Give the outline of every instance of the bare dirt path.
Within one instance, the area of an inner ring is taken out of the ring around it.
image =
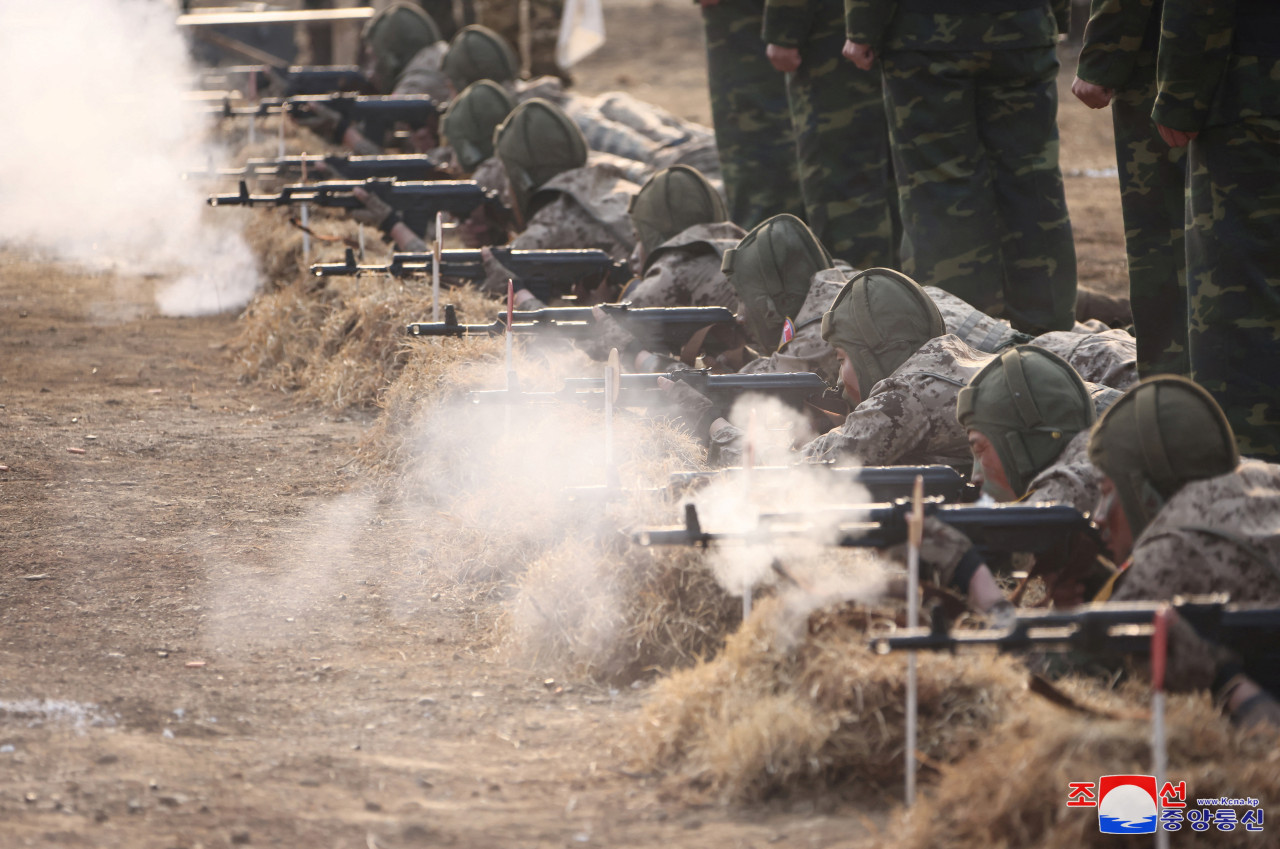
[[[367,421],[299,409],[288,397],[236,383],[222,343],[234,334],[235,318],[166,319],[150,312],[148,283],[79,272],[7,251],[0,258],[0,480],[0,846],[212,847],[233,845],[324,846],[826,845],[864,829],[858,818],[817,816],[808,808],[757,812],[688,808],[653,780],[629,775],[615,745],[637,718],[640,692],[612,693],[580,683],[548,687],[537,674],[492,662],[488,642],[494,607],[483,599],[459,598],[419,576],[408,594],[394,558],[368,565],[386,516],[347,469],[351,449]],[[342,548],[353,533],[366,548],[359,559]]]

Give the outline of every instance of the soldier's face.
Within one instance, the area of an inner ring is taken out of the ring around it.
[[[1101,498],[1091,517],[1100,527],[1103,539],[1109,549],[1116,564],[1123,564],[1132,554],[1133,540],[1131,527],[1114,483],[1109,477],[1103,476],[1101,484]]]
[[[999,502],[1015,501],[1019,496],[1013,491],[1002,462],[995,448],[986,436],[975,430],[968,430],[968,440],[974,463],[971,480],[986,493]]]
[[[861,403],[860,389],[856,373],[850,359],[843,349],[835,348],[839,369],[838,375],[843,395],[850,403],[854,407]]]

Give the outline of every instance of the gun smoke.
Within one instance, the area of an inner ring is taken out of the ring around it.
[[[0,163],[0,238],[97,269],[152,275],[171,281],[156,297],[161,312],[170,315],[203,315],[244,306],[258,288],[257,264],[234,223],[208,216],[201,186],[184,182],[181,175],[189,165],[223,157],[203,140],[206,121],[185,97],[193,73],[184,40],[175,25],[176,10],[169,4],[135,0],[63,0],[57,3],[0,3],[0,100],[11,119]]]

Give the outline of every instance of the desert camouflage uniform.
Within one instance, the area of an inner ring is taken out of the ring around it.
[[[966,432],[956,419],[956,395],[991,359],[950,334],[929,340],[887,378],[876,383],[857,407],[848,416],[842,426],[812,440],[800,450],[804,460],[813,462],[855,458],[866,465],[905,465],[946,464],[967,470],[972,463]],[[713,432],[712,439],[722,463],[733,464],[741,459],[742,431],[730,425]]]
[[[981,5],[1009,11],[966,12],[966,0],[845,0],[847,38],[873,46],[882,69],[903,229],[902,269],[920,283],[942,287],[992,315],[1006,317],[1020,330],[1037,333],[1072,327],[1076,289],[1075,252],[1058,161],[1056,24],[1050,0],[992,0]],[[1054,0],[1054,5],[1065,11],[1066,0]]]
[[[760,37],[763,21],[761,0],[720,0],[718,4],[702,7],[706,38],[711,107],[730,219],[749,230],[776,214],[789,213],[802,217],[804,210],[800,193],[794,137],[789,116],[784,80],[768,61]]]
[[[1167,600],[1176,595],[1227,593],[1233,601],[1280,605],[1280,533],[1275,522],[1280,513],[1280,466],[1246,459],[1233,473],[1189,483],[1172,496],[1134,543],[1130,564],[1115,585],[1112,601]],[[1213,684],[1218,658],[1207,646],[1202,645],[1186,651],[1187,657],[1170,659],[1169,689],[1207,689]],[[1253,646],[1253,650],[1267,650],[1265,646]]]
[[[658,246],[646,260],[643,276],[629,283],[621,299],[640,307],[724,306],[736,312],[740,306],[736,293],[721,270],[721,264],[724,251],[735,246],[746,233],[732,222],[693,225]]]
[[[531,62],[530,73],[535,76],[546,75],[558,75],[562,72],[556,61],[556,49],[565,0],[531,0]],[[518,52],[520,43],[519,0],[475,0],[474,4],[477,22],[497,32]]]
[[[958,337],[977,350],[987,353],[996,353],[1013,344],[1031,344],[1049,350],[1065,359],[1087,382],[1122,390],[1137,382],[1136,341],[1126,331],[1105,329],[1099,331],[1079,324],[1072,331],[1055,331],[1032,337],[1017,332],[1004,320],[992,318],[954,295],[936,287],[926,286],[924,290],[939,308],[948,332]]]
[[[645,176],[661,168],[677,164],[686,164],[698,169],[714,183],[720,181],[720,165],[712,131],[703,125],[679,118],[665,110],[621,92],[608,92],[595,97],[584,97],[566,90],[562,81],[553,77],[542,77],[531,81],[514,83],[509,89],[519,104],[536,97],[550,101],[565,111],[582,131],[591,151],[610,154],[645,164]]]
[[[448,42],[440,41],[419,50],[409,62],[397,80],[392,95],[425,94],[429,95],[441,104],[447,103],[453,96],[453,89],[448,77],[442,70],[442,60],[448,48]]]
[[[786,74],[786,86],[798,158],[801,192],[806,210],[805,221],[830,253],[858,268],[897,267],[897,244],[900,237],[897,215],[897,190],[893,177],[881,79],[878,70],[864,71],[842,57],[844,29],[842,0],[766,0],[763,36],[765,43],[800,49],[801,63],[796,71]]]
[[[1211,392],[1228,417],[1242,453],[1272,459],[1280,457],[1280,391],[1275,366],[1280,334],[1280,254],[1280,207],[1275,188],[1280,166],[1280,7],[1270,0],[1240,0],[1209,3],[1198,0],[1166,0],[1158,59],[1158,93],[1152,117],[1159,124],[1186,132],[1199,132],[1188,148],[1187,282],[1190,308],[1189,339],[1191,377]]]
[[[838,364],[834,349],[821,337],[821,319],[853,272],[847,269],[833,268],[817,272],[813,277],[805,301],[793,320],[796,331],[792,339],[782,345],[770,356],[757,358],[740,369],[740,373],[775,373],[808,372],[816,373],[834,387],[838,376]]]
[[[1076,73],[1081,79],[1113,90],[1112,113],[1130,284],[1129,291],[1138,346],[1138,368],[1142,377],[1159,373],[1188,374],[1189,368],[1187,349],[1187,307],[1184,233],[1185,211],[1186,148],[1170,148],[1159,136],[1150,115],[1156,99],[1156,56],[1163,0],[1094,0]]]
[[[1069,505],[1083,513],[1092,513],[1100,500],[1102,474],[1088,459],[1088,443],[1091,431],[1085,430],[1078,433],[1063,449],[1061,454],[1048,466],[1032,479],[1023,502],[1028,503],[1060,503]]]
[[[629,199],[639,190],[639,186],[627,180],[622,172],[613,166],[599,164],[571,170],[552,178],[535,193],[534,198],[555,197],[533,213],[524,230],[509,243],[509,247],[517,249],[601,249],[617,260],[629,257],[637,240],[628,212]],[[508,274],[496,261],[486,262],[486,278],[482,288],[487,291],[504,291]]]

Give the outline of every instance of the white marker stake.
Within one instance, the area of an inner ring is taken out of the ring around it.
[[[439,323],[440,301],[440,270],[442,239],[442,213],[437,212],[435,224],[435,240],[432,255],[432,293],[433,297],[432,316],[432,321]]]
[[[303,247],[303,264],[309,267],[310,243],[310,235],[307,228],[309,227],[309,213],[308,204],[302,203],[300,206],[300,218],[302,227]]]
[[[365,229],[363,223],[358,226],[358,235],[359,257],[362,262],[365,260]]]
[[[1163,687],[1167,653],[1167,636],[1169,609],[1166,604],[1158,610],[1153,619],[1154,628],[1150,658],[1153,694],[1152,699],[1152,729],[1153,768],[1158,793],[1166,781],[1167,763],[1167,754],[1165,724],[1165,693]],[[1157,822],[1156,849],[1169,849],[1168,832]],[[1160,808],[1157,803],[1157,817]]]
[[[251,145],[256,144],[256,115],[250,115],[248,125],[248,143]]]
[[[513,337],[512,330],[514,306],[514,280],[508,279],[507,305],[507,323],[505,337],[505,359],[507,374],[507,389],[509,393],[517,391],[518,384],[513,365]],[[509,434],[512,403],[504,405],[504,434]]]
[[[755,447],[757,435],[757,409],[753,406],[749,412],[746,434],[746,443],[743,460],[744,476],[744,485],[748,499],[750,494],[750,480],[755,458]],[[744,623],[751,613],[753,602],[753,587],[749,580],[744,587],[742,601],[743,619]]]
[[[917,628],[919,619],[919,555],[923,530],[923,477],[917,475],[913,489],[912,508],[908,524],[908,586],[907,590],[908,628]],[[912,650],[908,655],[906,706],[905,784],[905,804],[908,808],[914,805],[916,790],[917,703],[918,699],[916,653]]]
[[[620,388],[620,362],[618,349],[612,348],[606,365],[605,378],[605,458],[606,486],[611,488],[618,485],[615,457],[614,428],[614,407]]]
[[[282,111],[279,117],[278,150],[277,158],[282,159],[285,155],[285,118]]]

